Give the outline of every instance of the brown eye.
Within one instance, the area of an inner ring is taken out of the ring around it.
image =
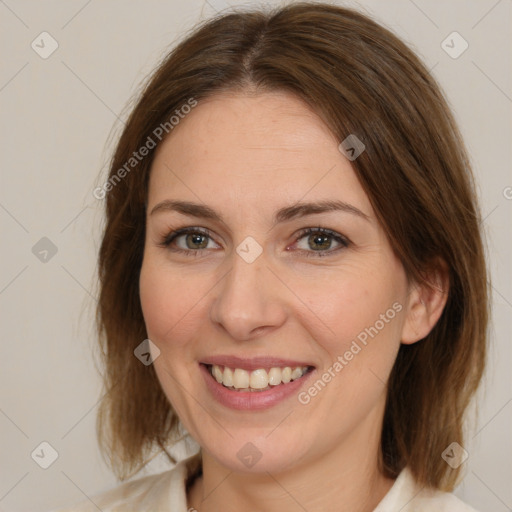
[[[349,246],[350,242],[343,236],[336,232],[323,228],[308,228],[301,232],[295,244],[296,248],[308,256],[327,256],[331,254],[336,253],[340,250]]]
[[[191,255],[197,255],[201,253],[201,251],[211,249],[216,249],[219,247],[214,241],[208,231],[198,228],[183,228],[170,233],[164,238],[160,244],[162,246],[173,252],[179,252]]]
[[[313,234],[308,236],[308,246],[313,250],[325,250],[330,249],[332,242],[332,238],[330,235],[322,234]]]
[[[186,245],[188,249],[203,249],[207,247],[209,237],[201,233],[191,233],[184,235],[180,235],[185,237]],[[179,238],[181,237],[176,237]]]

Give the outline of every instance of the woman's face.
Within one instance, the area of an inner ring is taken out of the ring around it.
[[[173,130],[157,151],[150,177],[145,251],[140,279],[141,301],[149,338],[161,352],[153,363],[163,389],[190,435],[222,465],[236,471],[277,471],[299,466],[324,455],[351,447],[354,458],[378,445],[385,402],[386,383],[396,357],[408,318],[409,287],[402,265],[395,256],[348,159],[337,149],[339,144],[320,119],[298,99],[286,93],[252,95],[221,94],[199,103]],[[170,233],[186,228],[191,231],[174,237]],[[211,369],[222,383],[210,374]]]

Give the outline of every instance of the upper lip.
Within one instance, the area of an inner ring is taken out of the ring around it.
[[[297,367],[314,366],[309,363],[302,361],[281,358],[268,356],[262,356],[250,358],[246,358],[228,355],[218,355],[209,357],[200,362],[206,365],[215,365],[228,367],[232,369],[238,368],[250,371],[275,367]]]

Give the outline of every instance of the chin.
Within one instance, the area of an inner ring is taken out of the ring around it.
[[[291,439],[290,436],[280,436],[268,433],[251,435],[250,431],[245,430],[239,434],[231,432],[233,436],[226,444],[216,442],[198,443],[202,446],[203,452],[206,452],[220,464],[231,471],[239,473],[255,474],[262,473],[279,473],[289,470],[298,465],[306,458],[306,443],[304,438]]]

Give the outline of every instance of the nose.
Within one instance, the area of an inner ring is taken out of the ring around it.
[[[251,263],[247,262],[233,250],[231,269],[221,281],[217,290],[217,294],[213,300],[210,311],[210,319],[217,326],[225,331],[235,340],[244,341],[269,333],[283,325],[286,319],[286,309],[282,294],[284,293],[283,286],[267,266],[267,262],[264,253]]]

